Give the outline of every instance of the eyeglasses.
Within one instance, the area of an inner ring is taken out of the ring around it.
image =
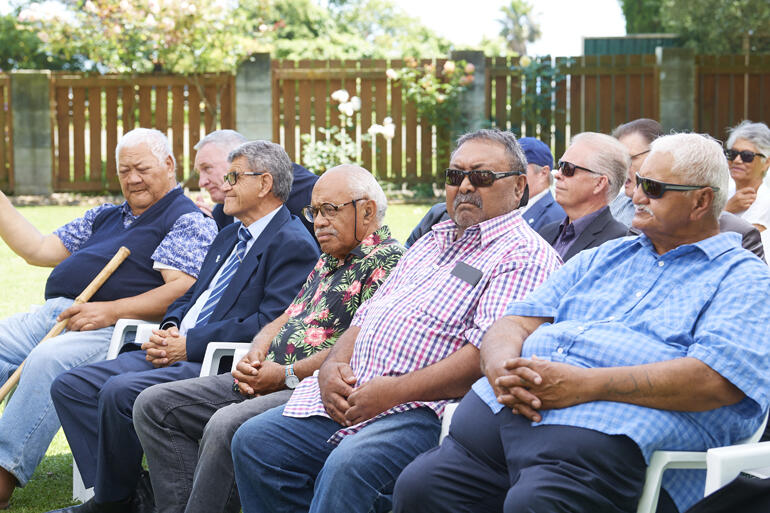
[[[497,172],[489,170],[474,170],[468,171],[453,169],[445,169],[446,178],[445,183],[451,186],[460,186],[466,176],[473,187],[491,187],[496,180],[506,177],[525,174],[523,171]]]
[[[333,219],[337,214],[339,209],[347,205],[352,204],[354,205],[358,201],[366,200],[366,198],[359,198],[337,205],[330,203],[323,203],[319,206],[315,207],[310,205],[303,207],[302,212],[303,216],[308,222],[313,223],[316,216],[320,213],[325,219]]]
[[[661,198],[665,192],[670,190],[675,191],[683,191],[696,190],[706,188],[710,188],[715,191],[719,191],[718,187],[707,185],[687,185],[673,184],[659,181],[643,177],[636,173],[636,179],[637,187],[641,187],[642,191],[648,198],[655,199]]]
[[[230,186],[234,186],[237,182],[238,176],[257,176],[262,175],[267,173],[265,172],[241,172],[231,171],[224,175],[224,181],[228,183]]]
[[[558,168],[562,175],[566,177],[572,177],[577,169],[580,169],[594,174],[601,175],[601,173],[592,170],[581,166],[576,165],[566,161],[558,161]]]
[[[652,150],[651,149],[647,149],[647,150],[637,153],[633,155],[630,155],[630,159],[632,160],[638,157],[648,153]]]
[[[725,153],[727,160],[732,161],[738,156],[742,157],[741,158],[742,162],[747,163],[751,163],[756,156],[763,157],[767,157],[763,154],[754,152],[747,150],[738,151],[733,149],[729,149],[725,151]]]

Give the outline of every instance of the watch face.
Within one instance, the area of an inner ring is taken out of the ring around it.
[[[296,387],[299,383],[300,382],[297,376],[292,374],[293,375],[286,376],[285,381],[287,388],[292,389],[296,388]]]

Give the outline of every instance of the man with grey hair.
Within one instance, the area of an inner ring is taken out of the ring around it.
[[[567,214],[566,219],[542,226],[538,233],[555,248],[565,262],[581,251],[601,244],[609,240],[623,236],[627,233],[627,227],[613,218],[608,205],[617,195],[624,182],[630,161],[626,148],[614,138],[604,134],[585,132],[575,136],[559,162],[556,176],[555,199]]]
[[[641,230],[641,236],[617,239],[577,255],[523,300],[511,302],[504,316],[489,329],[481,347],[483,377],[459,403],[447,436],[440,447],[421,456],[401,474],[395,489],[395,512],[503,511],[507,513],[530,511],[636,511],[650,457],[655,450],[701,451],[743,440],[758,430],[770,404],[770,347],[766,342],[770,308],[766,298],[770,282],[769,268],[741,247],[738,233],[719,233],[718,216],[725,203],[728,169],[719,144],[705,135],[678,134],[657,138],[636,177],[634,226]],[[658,512],[685,511],[703,495],[704,473],[673,469],[664,474]]]
[[[254,337],[251,350],[242,359],[233,373],[153,386],[139,395],[134,407],[134,426],[145,450],[160,513],[178,513],[238,512],[240,508],[235,482],[230,445],[234,432],[246,420],[287,401],[298,382],[316,371],[337,339],[348,327],[358,307],[373,294],[394,267],[404,250],[391,236],[388,228],[382,224],[387,206],[384,192],[369,171],[355,165],[342,165],[329,170],[316,182],[311,203],[305,210],[307,218],[313,221],[323,254],[302,289],[283,314]],[[233,376],[239,385],[233,389]]]
[[[448,210],[451,220],[438,223],[412,246],[377,293],[358,310],[349,328],[340,338],[320,368],[318,377],[309,376],[298,386],[285,406],[278,406],[245,422],[234,435],[232,449],[237,484],[244,512],[301,511],[350,513],[388,510],[393,483],[405,464],[438,442],[441,415],[448,399],[462,396],[480,375],[478,346],[485,331],[502,312],[510,298],[522,298],[560,264],[556,253],[532,230],[517,208],[526,184],[526,161],[513,133],[496,130],[482,130],[460,137],[445,174]]]
[[[231,224],[234,220],[234,216],[225,214],[223,206],[224,194],[222,190],[223,178],[228,168],[227,155],[234,149],[248,140],[244,136],[234,130],[224,129],[211,132],[196,144],[194,148],[197,152],[195,158],[195,169],[199,175],[198,185],[202,189],[206,189],[215,205],[211,205],[199,197],[196,203],[205,214],[213,217],[220,229]],[[311,234],[313,233],[312,223],[307,223],[301,213],[302,208],[309,203],[313,186],[319,177],[296,163],[292,163],[293,182],[290,195],[285,204],[290,213],[298,217],[303,223]]]
[[[289,195],[293,178],[290,158],[280,146],[267,141],[253,141],[237,147],[229,155],[230,168],[223,185],[225,212],[240,220],[222,230],[211,245],[195,286],[168,308],[159,329],[140,347],[129,347],[115,359],[79,367],[60,375],[51,388],[52,398],[85,485],[94,487],[94,499],[62,511],[86,513],[132,511],[136,506],[133,495],[140,475],[142,450],[132,424],[132,404],[141,391],[154,384],[191,378],[199,375],[207,344],[211,341],[247,342],[255,333],[279,317],[299,289],[318,256],[315,242],[299,221],[290,214],[284,204]]]
[[[49,235],[43,235],[16,210],[5,195],[0,192],[0,235],[12,250],[32,265],[54,268],[46,281],[45,304],[36,311],[16,315],[0,322],[0,383],[4,383],[26,358],[19,385],[0,418],[0,508],[6,507],[15,486],[27,484],[60,425],[52,406],[49,391],[51,383],[58,374],[72,367],[105,359],[115,322],[120,318],[160,319],[168,306],[194,283],[209,245],[217,233],[215,223],[201,214],[176,183],[174,158],[166,135],[156,130],[138,128],[122,135],[116,150],[118,177],[125,201],[120,205],[104,204],[89,210],[81,217],[59,228]],[[73,305],[74,300],[121,247],[126,246],[132,253],[97,292],[89,303]],[[59,320],[67,320],[66,332],[49,340],[40,341]]]

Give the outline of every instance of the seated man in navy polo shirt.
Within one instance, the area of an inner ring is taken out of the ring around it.
[[[394,512],[502,511],[513,512],[636,512],[649,459],[655,450],[701,451],[738,442],[756,432],[769,408],[770,350],[768,343],[770,272],[766,264],[741,247],[740,234],[719,231],[718,217],[727,200],[728,171],[720,143],[699,134],[678,134],[658,138],[636,177],[634,226],[643,232],[637,237],[623,237],[578,254],[522,300],[510,303],[505,315],[488,330],[481,347],[481,366],[485,375],[460,402],[442,445],[418,457],[402,472],[395,487]],[[673,470],[664,474],[659,513],[685,511],[703,495],[705,471]]]
[[[132,501],[141,469],[142,449],[132,424],[132,406],[138,394],[149,386],[198,376],[207,345],[211,341],[247,342],[257,332],[282,314],[297,293],[319,256],[315,242],[299,220],[290,214],[285,205],[293,180],[291,160],[279,145],[264,140],[244,143],[229,154],[230,170],[223,185],[225,212],[240,220],[222,230],[212,244],[196,285],[170,307],[160,327],[141,349],[125,352],[115,359],[77,368],[58,376],[51,389],[54,403],[85,485],[94,487],[95,497],[82,505],[66,508],[62,511],[87,513],[132,511]]]
[[[125,201],[122,205],[105,204],[87,211],[85,215],[44,236],[13,207],[7,197],[0,192],[0,235],[12,250],[33,265],[54,267],[46,283],[45,304],[34,312],[18,314],[0,322],[0,383],[4,383],[26,358],[19,385],[0,418],[0,508],[6,506],[16,485],[27,483],[60,425],[49,396],[50,384],[57,375],[69,368],[105,359],[115,321],[120,318],[161,319],[166,309],[194,283],[209,245],[216,235],[216,223],[201,214],[192,201],[185,197],[176,182],[174,158],[166,135],[156,130],[138,128],[123,135],[116,148],[118,176]],[[131,254],[87,303],[73,306],[73,301],[112,257],[121,246],[129,247]],[[58,320],[68,319],[67,332],[37,345]]]

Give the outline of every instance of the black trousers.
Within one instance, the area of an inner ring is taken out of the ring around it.
[[[560,425],[532,427],[528,420],[505,409],[496,416],[472,390],[461,402],[453,417],[450,432],[441,445],[419,456],[400,474],[394,490],[394,512],[502,512],[509,513],[538,512],[631,512],[635,512],[645,479],[646,465],[640,450],[632,440],[625,436],[611,436],[592,430]],[[677,512],[676,507],[663,490],[658,512]]]

